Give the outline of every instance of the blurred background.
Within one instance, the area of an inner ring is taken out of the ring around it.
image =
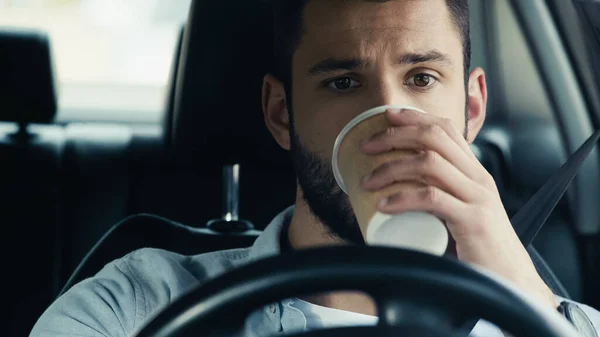
[[[169,73],[179,32],[188,14],[191,0],[0,0],[0,29],[22,29],[32,28],[47,32],[50,36],[58,96],[57,122],[78,121],[119,121],[149,123],[158,122],[162,116]]]

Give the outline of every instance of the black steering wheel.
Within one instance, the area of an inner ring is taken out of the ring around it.
[[[142,329],[137,337],[239,336],[248,316],[256,309],[286,298],[338,290],[360,291],[370,295],[376,304],[379,320],[377,327],[348,328],[314,331],[297,335],[302,337],[373,336],[466,336],[470,332],[460,328],[466,321],[482,318],[492,322],[516,337],[578,337],[576,330],[556,312],[522,296],[513,287],[455,260],[407,250],[378,247],[338,247],[334,248],[321,248],[286,254],[261,260],[236,269],[204,284],[176,301],[164,310]]]

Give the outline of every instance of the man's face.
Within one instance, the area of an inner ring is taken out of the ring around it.
[[[466,101],[462,46],[460,35],[444,0],[420,0],[390,1],[382,3],[362,0],[309,1],[304,12],[302,36],[292,60],[292,97],[293,125],[290,144],[295,166],[303,196],[314,215],[326,225],[333,234],[347,241],[358,243],[363,242],[358,226],[346,195],[338,188],[333,177],[330,164],[334,142],[338,134],[349,121],[367,109],[385,104],[408,104],[419,108],[432,115],[450,119],[460,131],[465,129],[465,109]]]

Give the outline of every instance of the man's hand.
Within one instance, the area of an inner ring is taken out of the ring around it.
[[[382,200],[378,206],[379,211],[390,214],[418,210],[425,211],[444,220],[456,246],[456,253],[459,260],[485,267],[511,280],[524,291],[535,295],[554,309],[558,304],[552,292],[538,274],[526,250],[515,233],[503,206],[493,178],[475,157],[463,136],[449,120],[409,110],[390,111],[385,113],[392,127],[361,145],[361,150],[370,156],[396,150],[421,150],[412,157],[388,163],[375,169],[371,174],[363,179],[362,188],[371,191],[376,191],[395,183],[406,181],[420,181],[426,186],[421,189],[406,191]]]

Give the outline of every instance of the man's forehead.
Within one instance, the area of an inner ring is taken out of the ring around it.
[[[387,48],[400,49],[413,52],[432,49],[432,47],[443,48],[440,43],[449,44],[448,39],[460,44],[460,36],[453,22],[445,0],[392,0],[384,2],[380,1],[358,0],[314,0],[308,2],[303,15],[303,32],[299,45],[300,49],[302,45],[309,46],[313,54],[332,54],[362,53],[366,51]]]
[[[434,23],[449,23],[450,15],[445,0],[326,0],[313,0],[307,2],[304,12],[304,20],[305,28],[315,27],[333,29],[337,27],[341,29],[365,28],[370,27],[374,29],[381,28],[415,26],[422,26]],[[307,22],[309,27],[306,27]]]

